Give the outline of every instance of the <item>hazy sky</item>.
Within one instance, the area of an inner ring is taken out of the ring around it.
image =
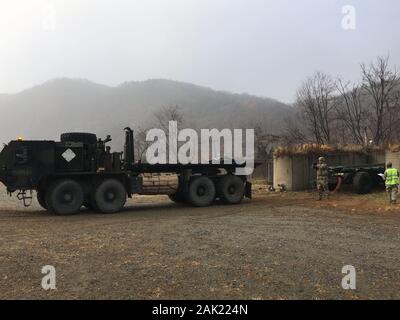
[[[107,85],[116,85],[125,81],[155,78],[173,79],[240,93],[244,92],[276,98],[286,102],[294,101],[296,89],[303,79],[318,69],[351,80],[359,79],[359,62],[369,62],[378,55],[390,54],[393,63],[400,66],[400,1],[392,0],[181,0],[0,0],[0,93],[16,92],[56,77],[84,78]],[[355,30],[342,29],[342,8],[346,5],[354,5],[356,21]]]

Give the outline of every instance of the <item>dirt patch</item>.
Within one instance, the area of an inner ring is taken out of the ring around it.
[[[36,202],[28,209],[4,196],[0,205],[0,298],[40,298],[147,299],[151,298],[228,299],[295,299],[400,298],[400,210],[396,207],[385,206],[385,194],[376,194],[362,197],[350,194],[336,194],[329,201],[317,202],[311,193],[268,193],[264,186],[256,186],[254,199],[235,206],[218,205],[208,208],[192,208],[171,203],[167,197],[134,197],[123,212],[113,215],[104,215],[83,211],[78,215],[70,217],[58,217],[41,210]],[[45,265],[55,265],[57,273],[57,290],[47,292],[41,288],[41,268]],[[349,264],[357,269],[357,291],[346,291],[341,288],[342,267]]]
[[[358,195],[348,190],[343,190],[339,192],[330,194],[328,199],[324,199],[321,201],[317,201],[318,197],[317,193],[314,191],[302,192],[286,192],[282,193],[278,192],[268,192],[266,186],[259,184],[255,186],[255,194],[258,196],[263,196],[268,197],[279,203],[285,204],[292,203],[308,207],[321,209],[328,209],[358,214],[387,215],[400,215],[400,197],[398,204],[388,204],[388,196],[384,190],[375,190],[371,193],[366,195]]]

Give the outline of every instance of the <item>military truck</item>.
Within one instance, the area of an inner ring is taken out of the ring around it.
[[[236,168],[245,167],[245,163],[239,164],[234,161],[227,163],[223,161],[218,164],[212,162],[205,164],[150,164],[134,160],[134,136],[132,128],[125,128],[125,144],[123,152],[111,152],[111,148],[107,145],[111,140],[110,136],[103,140],[91,133],[62,133],[59,141],[25,141],[21,139],[10,141],[0,153],[0,181],[5,185],[10,196],[18,190],[17,196],[27,207],[32,201],[33,191],[36,191],[37,200],[42,207],[58,215],[70,215],[78,213],[83,206],[102,213],[116,213],[124,207],[127,197],[131,198],[134,194],[148,195],[161,194],[168,195],[171,200],[177,203],[185,203],[198,207],[210,206],[217,199],[227,204],[237,204],[245,197],[251,198],[251,185],[246,176],[235,175]]]

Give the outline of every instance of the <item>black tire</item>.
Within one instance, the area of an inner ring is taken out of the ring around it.
[[[47,190],[45,196],[45,200],[47,208],[51,211],[58,215],[72,215],[78,213],[83,203],[84,198],[84,194],[82,186],[77,182],[73,180],[67,179],[65,180],[60,180],[53,183]]]
[[[89,133],[63,133],[62,135],[61,133],[60,140],[62,142],[82,142],[88,144],[96,144],[97,142],[97,137],[95,134]]]
[[[125,188],[122,183],[118,180],[114,179],[108,179],[101,182],[96,188],[92,196],[92,203],[94,208],[98,211],[104,213],[114,213],[120,211],[124,207],[126,200],[126,192]]]
[[[48,209],[45,199],[45,192],[41,190],[37,190],[37,200],[39,204],[42,208],[47,210]]]
[[[371,177],[369,173],[365,172],[360,172],[356,173],[353,179],[353,191],[358,194],[368,194],[371,190],[373,186],[373,182]]]
[[[193,179],[190,183],[187,197],[189,202],[194,206],[199,207],[204,207],[209,206],[214,202],[216,195],[216,189],[214,184],[212,180],[207,177],[204,176]]]
[[[179,192],[177,192],[173,194],[168,195],[168,196],[170,199],[172,201],[179,204],[182,204],[186,202],[186,198],[184,194],[183,193],[178,191]]]
[[[245,190],[244,181],[240,177],[233,175],[227,175],[220,179],[218,183],[218,195],[223,203],[228,204],[237,204],[241,202],[244,196]]]

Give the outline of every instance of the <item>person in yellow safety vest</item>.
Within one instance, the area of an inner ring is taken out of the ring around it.
[[[386,189],[389,195],[389,200],[391,204],[396,204],[396,197],[398,192],[399,178],[399,171],[393,167],[392,163],[388,162],[390,163],[387,163],[387,168],[384,174]]]

